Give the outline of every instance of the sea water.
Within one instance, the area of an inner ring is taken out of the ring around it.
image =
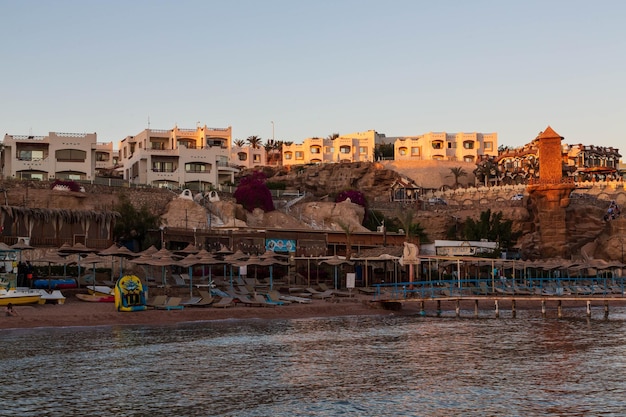
[[[230,320],[162,326],[56,328],[0,331],[0,416],[408,416],[626,416],[626,309],[616,308],[606,320],[601,312],[587,319],[584,310],[566,311],[563,319],[541,317],[540,313],[519,311],[516,318],[482,316],[475,318],[400,316],[349,317],[288,320]]]

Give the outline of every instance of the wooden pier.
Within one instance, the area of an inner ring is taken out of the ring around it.
[[[563,302],[586,306],[586,317],[591,317],[592,306],[602,306],[605,320],[609,315],[609,304],[626,305],[626,298],[619,296],[614,297],[596,296],[521,296],[462,296],[394,299],[394,298],[376,300],[386,309],[401,309],[404,303],[419,303],[420,315],[426,315],[426,304],[435,303],[437,317],[442,315],[442,303],[454,303],[454,309],[456,317],[461,317],[461,303],[473,303],[475,317],[479,317],[480,305],[492,304],[495,318],[500,318],[501,304],[510,306],[511,314],[514,319],[517,315],[518,303],[524,303],[525,310],[534,310],[529,305],[540,305],[542,317],[547,317],[547,304],[556,304],[557,318],[563,318]]]

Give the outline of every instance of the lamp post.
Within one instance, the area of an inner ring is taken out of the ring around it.
[[[272,141],[274,142],[275,137],[274,132],[275,134],[275,128],[274,121],[271,121],[272,127]]]

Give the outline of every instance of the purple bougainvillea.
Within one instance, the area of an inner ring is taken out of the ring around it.
[[[351,202],[365,207],[367,206],[366,201],[364,194],[357,190],[352,189],[346,190],[339,193],[335,199],[335,202],[340,202],[345,200],[349,198]]]
[[[260,171],[256,171],[251,174],[241,179],[237,188],[235,191],[234,196],[238,204],[241,204],[247,211],[251,212],[256,208],[260,208],[266,212],[275,210],[271,193],[265,182],[267,177]]]
[[[81,192],[81,185],[75,182],[70,180],[66,181],[57,179],[52,183],[50,188],[53,189],[57,186],[66,187],[71,191],[77,192]]]

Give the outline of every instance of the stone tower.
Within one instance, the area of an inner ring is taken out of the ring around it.
[[[539,239],[534,243],[540,247],[528,248],[528,252],[539,253],[542,258],[550,258],[554,257],[567,258],[571,257],[571,250],[567,236],[566,209],[569,204],[569,193],[576,187],[569,177],[563,177],[562,170],[562,151],[561,142],[562,138],[549,126],[537,137],[538,143],[539,167],[539,180],[531,183],[528,187],[530,197],[529,210],[533,217],[534,231],[538,233]]]

